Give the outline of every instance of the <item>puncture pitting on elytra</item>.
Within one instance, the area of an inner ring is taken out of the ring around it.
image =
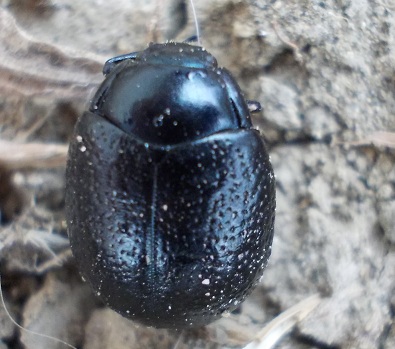
[[[237,84],[228,71],[217,66],[216,59],[201,47],[183,43],[169,42],[162,44],[151,44],[146,50],[113,58],[103,68],[106,78],[94,97],[88,111],[78,120],[70,146],[66,177],[66,214],[71,247],[83,276],[106,304],[124,316],[149,326],[169,328],[181,328],[204,325],[220,317],[224,312],[233,310],[243,300],[260,278],[271,252],[275,205],[275,181],[264,141],[252,125],[249,112],[257,103],[245,101]]]

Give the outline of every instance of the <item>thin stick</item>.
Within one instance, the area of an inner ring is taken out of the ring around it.
[[[363,146],[367,146],[372,145],[376,147],[385,147],[395,149],[395,132],[377,131],[366,136],[362,140],[358,141],[343,142],[339,141],[333,143],[336,145]]]
[[[30,334],[38,336],[63,344],[68,347],[73,349],[77,349],[77,348],[70,344],[60,339],[47,335],[36,332],[25,328],[16,322],[11,315],[7,309],[3,295],[1,280],[1,273],[0,276],[0,297],[1,303],[6,313],[6,314],[12,323],[20,329]]]
[[[270,322],[256,335],[255,340],[242,349],[271,349],[275,347],[282,338],[284,336],[292,330],[294,326],[298,323],[316,308],[320,304],[321,300],[320,295],[315,294],[300,302],[282,313]]]
[[[13,170],[24,168],[44,168],[65,166],[66,162],[68,145],[66,144],[29,143],[19,143],[11,141],[0,140],[0,149],[2,150],[0,154],[0,163],[5,165],[8,169]]]
[[[200,35],[196,12],[193,0],[190,0],[190,2],[194,18],[195,25],[196,31],[197,41],[200,46],[201,46]]]
[[[181,343],[184,336],[185,332],[186,331],[182,330],[180,335],[173,348],[174,349],[178,349]]]
[[[299,48],[295,43],[289,40],[282,34],[281,34],[276,21],[272,21],[272,25],[275,32],[277,36],[284,44],[290,48],[291,48],[297,62],[303,62],[303,57]]]

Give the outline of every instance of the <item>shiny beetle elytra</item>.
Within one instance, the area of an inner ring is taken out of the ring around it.
[[[261,277],[271,251],[275,206],[275,181],[265,145],[257,130],[252,128],[248,106],[237,84],[228,71],[217,67],[216,59],[202,48],[185,43],[151,44],[146,50],[110,59],[104,67],[105,79],[93,99],[89,110],[78,120],[70,146],[66,177],[66,215],[72,250],[82,275],[106,304],[122,315],[146,325],[161,328],[181,328],[204,325],[220,317],[223,312],[233,310],[246,296]]]

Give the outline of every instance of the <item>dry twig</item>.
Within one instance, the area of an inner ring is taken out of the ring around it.
[[[0,161],[8,170],[15,170],[25,168],[51,168],[66,165],[67,152],[68,146],[64,144],[28,143],[18,143],[10,141],[0,140]]]
[[[310,313],[320,304],[321,300],[318,294],[315,294],[295,305],[282,313],[265,326],[257,335],[255,340],[242,349],[269,349],[274,348],[283,337],[288,333],[303,319]]]

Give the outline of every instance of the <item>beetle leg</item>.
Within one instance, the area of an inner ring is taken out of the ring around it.
[[[250,113],[254,113],[262,111],[263,108],[261,104],[257,101],[250,100],[246,100],[247,105]]]
[[[113,69],[116,65],[125,60],[130,59],[134,60],[139,52],[139,51],[135,52],[134,52],[116,56],[106,61],[103,68],[103,73],[104,75],[108,75]]]
[[[225,84],[226,89],[234,111],[236,116],[238,119],[239,127],[242,128],[247,128],[247,129],[252,127],[250,116],[250,108],[248,102],[244,98],[240,89],[228,71],[224,67],[220,70],[226,74],[221,74],[222,79]]]

